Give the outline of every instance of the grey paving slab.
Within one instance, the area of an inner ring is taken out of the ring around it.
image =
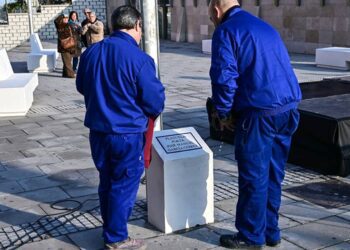
[[[77,171],[83,176],[88,179],[95,179],[99,178],[99,173],[96,168],[91,168],[87,169],[82,169]]]
[[[152,238],[164,235],[165,234],[161,232],[151,225],[146,221],[144,219],[140,219],[138,220],[134,220],[129,222],[128,224],[129,236],[133,238],[140,239],[145,239]]]
[[[46,174],[53,174],[67,170],[74,169],[78,170],[79,169],[95,168],[94,164],[92,160],[93,159],[85,158],[84,159],[74,160],[68,160],[61,163],[54,164],[42,166],[40,166],[40,169]]]
[[[86,158],[91,158],[91,154],[89,149],[87,153],[86,150],[76,149],[77,150],[62,152],[63,153],[58,153],[57,155],[60,159],[65,160],[81,159]]]
[[[7,209],[6,211],[0,212],[0,228],[22,224],[27,223],[33,222],[45,215],[46,215],[45,211],[38,206],[34,206],[29,208],[21,209],[22,208],[16,209]]]
[[[90,132],[86,129],[82,128],[73,129],[69,128],[65,128],[67,129],[53,131],[54,134],[58,137],[63,137],[73,135],[71,136],[82,135],[88,135],[89,133]]]
[[[228,219],[223,221],[211,224],[208,227],[214,231],[218,234],[220,235],[225,234],[232,234],[237,233],[237,229],[235,227],[235,222],[230,219]]]
[[[54,125],[46,127],[32,128],[27,128],[23,129],[24,132],[29,135],[33,135],[35,136],[42,133],[52,133],[54,131],[58,130],[62,130],[67,129],[68,131],[68,127],[66,125],[62,124],[60,125]]]
[[[92,250],[98,250],[103,249],[104,243],[102,237],[102,228],[99,228],[90,230],[87,231],[70,234],[68,236],[74,243],[77,246],[81,249]]]
[[[28,140],[41,140],[54,138],[57,136],[54,133],[50,132],[42,132],[40,133],[41,132],[37,133],[33,135],[33,134],[27,137]]]
[[[214,154],[214,157],[226,155],[235,153],[234,152],[234,146],[228,144],[224,144],[222,145],[211,147],[211,148]]]
[[[225,172],[226,171],[221,171],[221,169],[216,169],[216,171],[214,171],[214,182],[218,183],[219,182],[228,182],[233,181],[233,180],[235,177],[229,173]]]
[[[24,143],[8,144],[0,144],[0,152],[7,153],[5,152],[10,153],[15,152],[22,151],[35,148],[42,148],[42,145],[35,141],[29,141]],[[0,159],[4,160],[1,158],[0,158]]]
[[[26,153],[22,151],[20,152],[26,156],[27,157],[18,160],[12,161],[8,164],[15,164],[15,165],[19,164],[22,166],[38,166],[52,164],[62,162],[62,160],[58,157],[52,154],[48,154],[41,156],[37,156],[31,157],[31,156],[26,154]]]
[[[24,129],[28,130],[36,128],[41,128],[41,126],[33,121],[32,120],[28,121],[28,123],[19,123],[15,125],[12,126],[18,129],[24,130]]]
[[[7,138],[0,138],[0,146],[3,144],[6,144],[7,145],[11,143],[10,142]],[[2,145],[4,146],[6,145],[4,145]]]
[[[287,240],[297,245],[305,247],[307,249],[318,249],[326,247],[335,245],[342,242],[350,239],[350,232],[349,225],[348,221],[347,221],[334,217],[326,219],[294,227],[283,231],[283,237]]]
[[[350,212],[346,212],[344,213],[338,214],[338,216],[349,221],[350,224]]]
[[[13,194],[17,193],[25,191],[24,190],[24,189],[18,182],[14,181],[6,181],[4,182],[0,182],[0,196],[6,194]]]
[[[168,235],[154,238],[146,240],[147,246],[146,250],[165,250],[163,249],[172,250],[180,250],[178,249],[188,250],[209,249],[214,247],[217,246],[211,243],[212,242],[207,242],[202,239],[198,239],[190,237],[186,237],[181,234],[179,235]]]
[[[349,250],[350,248],[350,243],[348,242],[343,242],[345,243],[336,244],[336,245],[324,248],[323,250]]]
[[[10,152],[0,152],[0,157],[1,161],[6,162],[15,161],[13,160],[24,158],[25,156],[19,151],[14,151]]]
[[[235,216],[236,214],[236,209],[238,197],[230,199],[220,201],[215,203],[215,207],[216,207],[224,211],[232,216]]]
[[[301,223],[286,217],[282,215],[280,215],[279,218],[279,228],[282,230],[293,227],[300,225]]]
[[[301,223],[305,223],[331,216],[334,214],[330,212],[327,209],[309,204],[304,202],[297,202],[290,204],[286,205],[282,205],[280,209],[280,213],[284,216],[292,219],[296,221]]]
[[[203,228],[202,228],[190,231],[183,234],[181,235],[184,237],[192,239],[196,239],[196,240],[204,242],[204,243],[212,245],[213,246],[209,246],[209,248],[214,247],[219,245],[219,237],[221,236],[209,227],[205,227]]]
[[[4,171],[0,171],[0,179],[1,181],[20,180],[33,177],[43,176],[44,174],[38,167],[32,166],[25,168],[27,167],[22,167],[12,166],[10,161],[6,166],[6,170]]]
[[[39,140],[40,143],[46,147],[61,146],[59,145],[70,144],[79,142],[87,142],[87,138],[81,135],[76,135],[74,136],[67,136],[50,139]],[[68,128],[67,129],[68,131]]]
[[[95,194],[93,195],[89,195],[80,197],[76,197],[73,199],[69,199],[66,201],[64,201],[57,203],[56,202],[54,207],[50,206],[53,204],[47,203],[43,203],[39,204],[39,206],[46,214],[50,215],[62,212],[62,210],[55,209],[55,208],[66,209],[70,209],[75,208],[79,205],[83,206],[78,210],[81,211],[86,211],[94,209],[99,206],[99,201],[98,196],[99,195]]]
[[[215,207],[214,210],[214,216],[215,222],[219,222],[224,220],[231,219],[233,221],[235,219],[234,215],[231,214],[219,208]]]
[[[50,187],[54,187],[66,184],[71,182],[69,180],[59,179],[55,179],[51,178],[48,176],[42,176],[40,177],[36,177],[30,178],[23,180],[19,180],[18,183],[27,191],[41,189]]]
[[[24,209],[27,207],[32,207],[37,205],[41,203],[45,203],[70,198],[67,194],[59,188],[55,187],[51,188],[41,189],[39,190],[19,193],[15,195],[10,195],[12,194],[0,196],[0,205],[13,209],[18,209],[16,210]]]
[[[94,194],[96,194],[98,190],[98,183],[93,183],[89,181],[85,180],[87,181],[75,182],[77,183],[71,183],[67,185],[61,185],[62,189],[72,197],[77,197],[89,195]]]
[[[68,237],[62,236],[61,237],[48,239],[42,241],[30,243],[25,245],[18,248],[20,250],[32,250],[36,249],[49,250],[77,250],[81,249],[73,244],[73,243]]]

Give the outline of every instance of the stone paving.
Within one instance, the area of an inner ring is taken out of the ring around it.
[[[74,79],[60,78],[62,62],[60,60],[57,72],[39,74],[39,86],[34,94],[34,103],[29,113],[24,117],[9,117],[0,119],[0,247],[16,249],[103,249],[103,244],[101,237],[101,220],[98,210],[97,192],[98,176],[91,159],[88,141],[88,130],[83,126],[84,112],[83,98],[76,92]],[[163,41],[161,45],[161,77],[166,87],[166,107],[163,115],[164,129],[190,126],[195,128],[206,141],[214,152],[215,198],[215,223],[165,235],[147,223],[145,185],[141,185],[138,195],[138,200],[129,224],[130,236],[146,239],[148,250],[166,249],[224,249],[218,246],[220,234],[235,231],[234,224],[235,207],[237,200],[237,167],[234,157],[234,146],[210,139],[205,106],[206,99],[210,94],[210,80],[208,74],[210,63],[210,56],[201,54],[199,45]],[[280,216],[283,241],[277,249],[350,249],[350,200],[348,196],[341,206],[326,208],[291,194],[288,189],[310,183],[325,183],[332,180],[337,180],[345,184],[350,183],[350,179],[322,175],[300,167],[287,164]],[[315,68],[313,56],[295,54],[290,57],[300,82],[320,80],[324,78],[349,76],[349,72]],[[9,56],[15,72],[25,72],[28,43],[9,51]],[[44,47],[55,47],[55,42],[44,42]],[[66,212],[58,209],[72,209]]]

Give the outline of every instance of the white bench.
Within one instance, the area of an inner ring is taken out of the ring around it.
[[[349,70],[350,68],[350,48],[338,47],[328,47],[326,48],[322,48],[316,49],[316,65],[319,67],[334,68],[332,69]]]
[[[5,49],[0,49],[0,117],[7,116],[21,116],[26,114],[30,108],[32,104],[33,100],[33,93],[35,89],[38,85],[38,73],[14,73],[8,57],[7,53]]]
[[[56,65],[56,61],[58,57],[58,53],[56,49],[43,49],[41,42],[37,33],[33,33],[30,37],[31,52],[28,56],[27,61],[27,65],[28,71],[33,72],[47,72],[52,71],[55,69]]]
[[[211,54],[212,50],[212,40],[202,40],[202,52],[206,54]]]

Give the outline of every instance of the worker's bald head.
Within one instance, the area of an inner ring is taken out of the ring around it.
[[[222,18],[227,11],[228,10],[233,7],[239,5],[239,4],[238,0],[211,0],[209,6],[209,14],[210,18],[216,27],[219,23],[220,24]]]
[[[210,4],[213,5],[219,6],[221,7],[225,7],[229,8],[236,5],[240,5],[239,4],[238,0],[211,0]]]

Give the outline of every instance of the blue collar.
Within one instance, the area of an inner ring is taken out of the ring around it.
[[[113,32],[110,36],[113,37],[117,37],[127,41],[134,45],[138,47],[138,45],[134,38],[127,33],[122,31],[117,31]]]
[[[221,21],[221,25],[223,23],[229,18],[237,13],[241,11],[241,9],[239,5],[235,5],[237,6],[234,6],[227,10],[223,17]]]

